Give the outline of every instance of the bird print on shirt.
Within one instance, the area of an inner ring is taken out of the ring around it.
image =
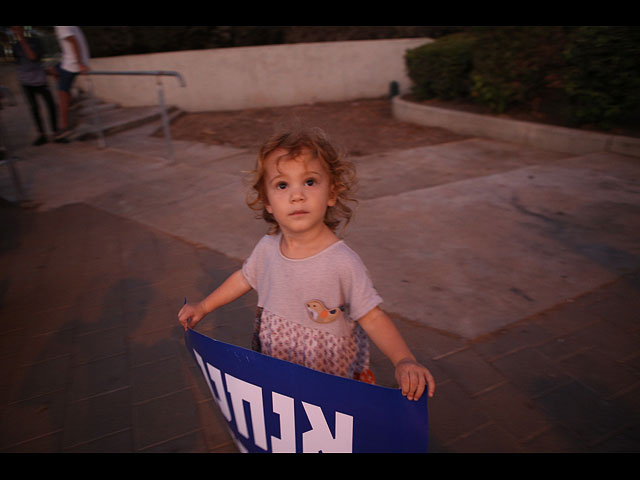
[[[344,311],[344,307],[342,306],[331,309],[325,306],[323,302],[319,300],[312,300],[305,303],[310,316],[313,321],[320,323],[330,323],[336,320]]]

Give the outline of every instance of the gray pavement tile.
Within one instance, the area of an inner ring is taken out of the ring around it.
[[[133,425],[135,433],[135,450],[139,451],[156,446],[161,443],[170,441],[182,436],[194,433],[201,428],[196,406],[193,401],[193,394],[189,389],[173,393],[138,404],[133,405]]]
[[[23,442],[19,442],[1,450],[4,453],[31,453],[54,452],[62,452],[62,431],[57,431],[52,433],[40,435],[36,437]]]
[[[97,441],[108,436],[120,433],[132,427],[131,398],[130,388],[128,387],[68,404],[65,417],[63,443],[63,449],[77,449],[79,445]]]
[[[10,404],[3,407],[0,419],[0,430],[2,434],[0,438],[0,451],[27,451],[34,448],[33,444],[24,449],[22,445],[37,441],[44,438],[48,438],[43,443],[60,448],[56,435],[63,430],[66,412],[65,397],[67,393],[63,390],[54,392]]]
[[[577,353],[584,350],[595,348],[613,360],[620,361],[637,353],[640,349],[640,339],[634,335],[630,335],[626,332],[607,322],[597,321],[585,325],[578,329],[565,335],[559,336],[553,341],[537,348],[551,358],[557,359]]]
[[[588,296],[574,300],[570,300],[560,303],[553,308],[540,313],[530,318],[530,322],[540,326],[550,332],[557,337],[567,336],[593,323],[599,323],[601,320],[600,316],[590,308],[591,301]]]
[[[437,393],[429,402],[429,420],[430,442],[437,450],[444,447],[445,451],[450,443],[490,422],[490,418],[477,408],[477,403],[472,400],[467,393],[454,382],[448,381],[437,386]]]
[[[570,378],[563,369],[539,352],[534,349],[523,349],[497,359],[492,362],[493,366],[515,385],[527,395],[535,397],[543,394],[547,391],[563,385],[570,381]]]
[[[181,328],[177,324],[170,327],[159,327],[156,325],[148,329],[142,329],[130,334],[128,338],[128,355],[130,363],[133,367],[144,364],[155,362],[170,357],[175,357],[184,347],[182,332]]]
[[[629,425],[629,416],[631,412],[621,410],[617,404],[603,400],[587,388],[576,382],[570,382],[536,399],[536,404],[549,415],[550,420],[557,424],[562,426],[569,430],[588,446],[597,444],[603,438]]]
[[[76,402],[113,391],[128,388],[131,382],[127,358],[125,354],[119,354],[91,361],[83,364],[77,365],[73,368],[68,388],[70,402]]]
[[[430,362],[430,364],[436,363],[440,369],[445,371],[449,378],[454,381],[470,395],[473,396],[501,384],[505,383],[506,378],[489,363],[484,362],[482,358],[473,349],[469,348],[441,358],[437,360]]]
[[[640,442],[640,425],[635,425],[624,429],[618,433],[602,441],[591,449],[599,453],[638,453],[638,445]]]
[[[518,442],[522,442],[538,433],[552,426],[552,424],[543,412],[536,407],[534,403],[511,383],[505,383],[474,397],[477,403],[484,413],[503,429],[511,434]]]
[[[78,444],[65,448],[64,453],[130,453],[134,451],[133,444],[133,432],[129,427],[124,430],[105,435],[95,440]],[[33,452],[55,452],[59,450],[49,447],[40,447]]]
[[[30,326],[20,331],[22,335],[12,338],[12,342],[20,350],[17,358],[21,366],[31,365],[70,355],[73,349],[74,336],[74,332],[73,328],[65,328],[49,331],[45,333],[39,333],[37,329],[34,329]]]
[[[17,380],[12,387],[11,401],[16,402],[25,401],[45,395],[60,391],[64,391],[68,384],[71,373],[73,358],[68,354],[30,364],[21,365],[15,379]]]
[[[551,164],[521,168],[516,170],[368,200],[361,203],[350,240],[367,264],[384,298],[390,299],[387,309],[404,317],[471,338],[494,330],[554,306],[563,299],[572,298],[609,282],[628,268],[637,268],[632,231],[637,226],[627,225],[625,234],[620,228],[585,229],[594,217],[593,211],[603,208],[611,199],[589,169],[571,171],[571,182],[560,181],[567,173],[560,160]],[[558,205],[563,205],[566,214],[553,218]],[[627,189],[627,202],[634,204],[638,198]],[[384,238],[384,242],[371,243],[371,238]],[[589,190],[588,197],[580,194]]]
[[[575,379],[595,392],[603,398],[610,398],[635,385],[640,383],[640,375],[614,359],[609,355],[596,348],[587,348],[559,362],[562,368]]]
[[[359,171],[359,181],[358,198],[368,199],[390,195],[396,195],[406,192],[509,171],[531,165],[553,162],[567,157],[567,155],[533,149],[524,149],[511,144],[475,138],[465,140],[401,151],[388,152],[354,159]]]
[[[584,441],[572,432],[561,426],[555,425],[540,432],[523,443],[523,447],[526,452],[539,453],[539,452],[550,453],[563,453],[588,452],[589,450]]]
[[[74,347],[72,352],[75,364],[80,365],[116,355],[122,355],[126,353],[126,333],[122,326],[108,329],[95,331],[77,336],[75,340]]]
[[[188,388],[190,384],[187,377],[185,376],[184,367],[176,356],[172,356],[149,363],[140,364],[132,368],[131,373],[131,382],[133,399],[133,403],[136,405],[144,403],[159,397],[165,396]]]
[[[489,423],[449,444],[448,447],[458,453],[523,453],[523,449],[512,435],[499,426],[493,423]]]
[[[518,350],[547,343],[553,339],[554,335],[541,325],[527,322],[522,324],[517,324],[493,334],[488,338],[475,340],[472,348],[489,361],[490,361]]]
[[[147,453],[207,453],[209,450],[202,431],[194,431],[166,441],[162,441],[156,444],[145,447],[139,451]]]

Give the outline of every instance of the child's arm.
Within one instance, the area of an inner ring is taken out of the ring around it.
[[[178,322],[183,325],[185,332],[189,327],[193,328],[204,316],[218,308],[227,304],[235,300],[250,291],[251,287],[240,269],[227,278],[223,283],[201,302],[194,304],[185,304],[178,313]]]
[[[400,333],[391,320],[383,311],[376,307],[358,321],[374,344],[386,355],[395,367],[395,376],[404,396],[411,400],[418,400],[422,395],[426,386],[429,398],[434,395],[435,387],[434,379],[428,369],[418,363],[406,344]]]

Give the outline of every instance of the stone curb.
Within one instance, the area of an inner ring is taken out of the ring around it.
[[[640,139],[637,138],[583,131],[564,127],[559,127],[506,119],[419,104],[407,101],[397,96],[392,99],[393,116],[399,120],[432,127],[440,127],[459,134],[489,138],[554,151],[579,155],[603,151],[640,157]]]

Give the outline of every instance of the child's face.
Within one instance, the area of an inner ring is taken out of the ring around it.
[[[287,151],[280,149],[271,153],[265,160],[264,165],[265,173],[264,178],[267,201],[265,206],[268,212],[274,216],[284,234],[304,233],[317,228],[322,228],[327,207],[335,205],[336,200],[332,190],[331,179],[323,160],[314,157],[308,153],[303,153],[294,158],[284,158],[276,160]]]

